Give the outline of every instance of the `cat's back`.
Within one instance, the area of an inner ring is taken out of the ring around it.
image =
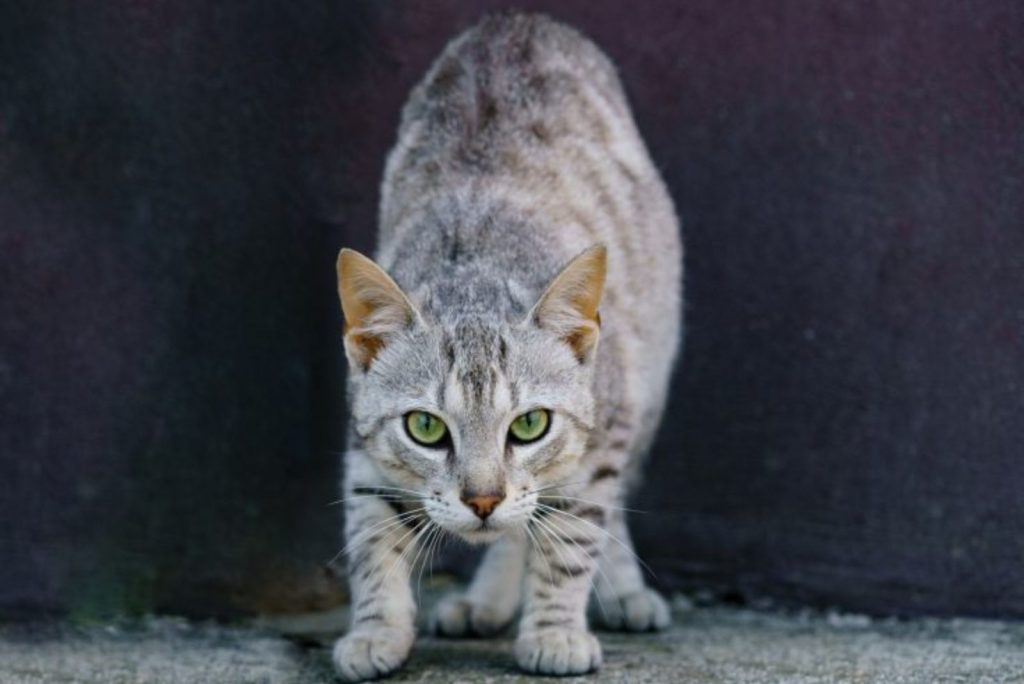
[[[605,179],[609,184],[630,185],[647,175],[649,164],[613,64],[592,42],[576,30],[542,15],[505,12],[486,17],[449,43],[414,90],[403,111],[398,141],[390,156],[382,192],[381,227],[386,232],[439,193],[450,195],[469,182],[512,195],[513,188],[531,193],[531,203],[550,198],[555,204],[580,188],[567,185],[573,175],[588,174],[592,182],[601,171],[593,158],[610,154],[619,176]],[[557,206],[540,206],[542,210],[557,211]]]
[[[488,17],[450,42],[415,89],[405,107],[397,141],[386,167],[381,199],[380,254],[386,267],[395,267],[399,284],[418,282],[444,272],[456,260],[492,261],[499,267],[483,266],[477,272],[496,273],[529,291],[550,281],[559,267],[587,247],[599,242],[608,245],[608,273],[602,310],[602,354],[622,370],[616,374],[626,386],[608,388],[645,417],[640,432],[652,430],[663,402],[669,372],[680,335],[682,246],[674,206],[637,130],[615,67],[596,45],[576,30],[541,15],[504,13]],[[540,292],[532,292],[523,303],[531,303]]]

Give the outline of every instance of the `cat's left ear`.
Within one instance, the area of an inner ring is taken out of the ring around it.
[[[344,338],[345,351],[350,363],[364,370],[369,366],[377,355],[395,335],[412,326],[420,318],[416,309],[392,278],[373,261],[355,250],[342,249],[337,260],[338,290],[345,321]]]
[[[596,348],[599,336],[600,320],[598,309],[602,296],[606,276],[607,250],[602,243],[587,249],[573,259],[553,280],[530,313],[530,319],[538,326],[555,332],[568,344],[581,362],[588,360]]]

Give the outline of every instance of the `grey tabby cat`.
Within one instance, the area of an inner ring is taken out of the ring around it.
[[[343,341],[349,362],[350,440],[345,458],[346,533],[353,606],[352,626],[332,651],[338,673],[349,682],[379,677],[399,668],[412,649],[416,611],[410,578],[414,565],[431,555],[444,533],[490,546],[468,590],[443,599],[430,623],[443,636],[494,635],[521,613],[515,656],[520,668],[532,673],[567,674],[589,672],[601,665],[601,645],[588,629],[586,610],[593,587],[597,617],[613,628],[637,631],[666,628],[670,615],[664,599],[646,587],[625,524],[621,503],[660,422],[680,333],[682,248],[673,204],[639,137],[614,68],[594,44],[564,25],[540,16],[505,14],[488,18],[450,43],[409,98],[383,180],[377,264],[352,250],[342,250],[338,260],[338,287],[346,324]]]

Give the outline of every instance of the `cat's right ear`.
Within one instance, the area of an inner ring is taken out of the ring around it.
[[[346,353],[350,364],[365,370],[393,336],[413,325],[418,318],[416,310],[410,301],[389,275],[372,260],[352,249],[341,249],[337,262],[338,291],[345,322],[343,334]]]
[[[600,324],[598,309],[602,296],[606,276],[607,262],[607,248],[602,244],[597,244],[585,250],[568,263],[551,283],[531,312],[529,318],[541,327],[556,333],[568,344],[581,362],[591,357],[598,343]]]

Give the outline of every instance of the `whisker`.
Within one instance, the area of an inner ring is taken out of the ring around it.
[[[381,582],[381,586],[385,585],[391,573],[394,569],[402,560],[413,545],[411,541],[410,544],[403,548],[398,557],[392,562],[391,566],[385,574]],[[420,526],[411,528],[396,541],[390,550],[400,545],[413,534],[417,534],[430,522],[428,521]],[[383,554],[376,562],[370,574],[376,574],[383,569],[383,565],[388,559],[388,554]]]
[[[429,561],[429,550],[433,543],[438,529],[435,525],[428,534],[423,544],[425,550],[423,556],[423,562],[419,566],[416,583],[416,592],[417,600],[421,595],[422,589],[421,585],[423,573],[426,566]],[[414,569],[416,562],[414,561]]]
[[[591,526],[608,536],[608,538],[615,542],[625,550],[649,573],[651,577],[656,579],[656,575],[653,571],[635,552],[630,546],[618,538],[606,529],[592,522],[579,517],[571,513],[538,502],[537,507],[545,510],[554,514],[562,514]]]
[[[539,527],[538,531],[544,532],[546,538],[553,548],[559,559],[567,569],[574,564],[568,562],[567,558],[562,554],[558,544],[557,543],[557,538],[549,527],[549,526],[539,519],[537,521]]]
[[[328,563],[333,563],[340,557],[354,550],[357,545],[362,543],[368,537],[377,532],[383,532],[390,528],[394,527],[405,521],[395,519],[399,516],[392,516],[375,523],[365,530],[361,530],[354,535],[347,542],[344,547],[333,556]]]
[[[544,495],[536,497],[539,499],[559,499],[578,502],[585,503],[611,510],[641,514],[647,514],[648,511],[606,504],[593,500],[577,497],[567,496],[555,494],[556,495]]]
[[[353,537],[353,541],[361,536],[367,536],[380,531],[382,526],[387,527],[388,523],[407,522],[421,513],[426,510],[426,506],[413,509],[384,518],[376,522],[368,528],[359,530]]]
[[[417,582],[417,597],[421,596],[421,584],[424,570],[428,565],[431,569],[431,578],[432,574],[433,555],[435,548],[443,533],[443,529],[439,525],[434,525],[434,528],[427,540],[426,546],[429,548],[424,556],[424,563],[420,567]]]
[[[427,547],[436,531],[437,525],[431,520],[427,520],[427,528],[423,534],[418,536],[414,542],[418,547],[416,552],[411,559],[410,564],[410,583],[412,573],[421,561],[421,555],[425,554]]]
[[[420,558],[421,554],[424,553],[428,543],[434,534],[436,526],[430,522],[427,527],[424,538],[418,542],[416,551],[410,561],[410,584],[411,582],[411,575],[415,570]],[[420,590],[419,584],[417,582],[417,596],[419,596]],[[420,571],[420,577],[422,574],[422,565]]]
[[[356,500],[367,499],[378,499],[387,502],[398,502],[412,500],[422,500],[427,497],[421,496],[417,497],[409,496],[402,497],[398,495],[382,494],[356,494],[351,496],[339,499],[325,504],[326,507],[335,506]]]
[[[420,491],[388,485],[376,485],[362,485],[354,487],[354,489],[366,488],[368,489],[397,491],[411,494],[418,497],[422,497],[427,496],[421,491]]]
[[[591,558],[591,562],[595,563],[595,570],[600,573],[606,583],[611,584],[609,579],[600,566],[599,559],[592,556],[582,548],[582,546],[573,539],[571,534],[566,530],[555,525],[555,521],[552,519],[541,524],[548,526],[557,534],[556,539],[560,541],[566,539],[577,547],[580,553],[587,557]],[[594,574],[591,573],[589,580],[591,591],[596,599],[603,615],[608,622],[608,614],[594,580]]]
[[[357,487],[354,489],[371,489],[376,491],[373,493],[361,493],[355,492],[350,496],[344,497],[326,504],[328,506],[337,505],[351,500],[363,498],[379,498],[383,500],[398,500],[406,498],[417,500],[422,500],[428,497],[423,492],[402,488],[385,485],[373,485],[375,486]],[[387,492],[396,492],[407,496],[401,497],[397,494],[393,495],[387,494]]]
[[[339,557],[352,551],[357,544],[376,533],[382,533],[393,528],[406,523],[421,512],[425,510],[424,506],[419,508],[408,511],[388,517],[376,522],[368,528],[358,531],[334,557],[328,563],[332,563]]]
[[[398,558],[394,561],[382,580],[382,586],[386,585],[388,580],[400,563],[404,561],[407,554],[412,549],[418,549],[418,543],[425,533],[430,530],[433,523],[428,518],[421,526],[407,546],[403,549]]]
[[[531,542],[537,550],[540,557],[544,562],[549,576],[549,583],[553,585],[554,581],[551,571],[551,565],[549,560],[538,537],[534,533],[531,529],[531,525],[536,523],[537,518],[531,518],[528,524],[525,528]]]
[[[563,481],[563,482],[551,484],[533,490],[529,490],[524,494],[531,494],[564,487],[587,484],[587,481]]]
[[[432,553],[441,554],[451,540],[451,536],[443,527],[437,526],[440,531],[436,548]],[[433,581],[433,570],[435,558],[432,554],[430,569],[429,568],[430,576],[430,580]]]
[[[545,542],[557,553],[550,541],[550,533],[546,531],[543,527],[538,524],[534,531],[536,532],[538,543],[538,547],[545,562],[549,579],[549,584],[553,586],[555,582],[552,570],[553,563],[544,547]],[[559,557],[559,560],[565,561]]]

